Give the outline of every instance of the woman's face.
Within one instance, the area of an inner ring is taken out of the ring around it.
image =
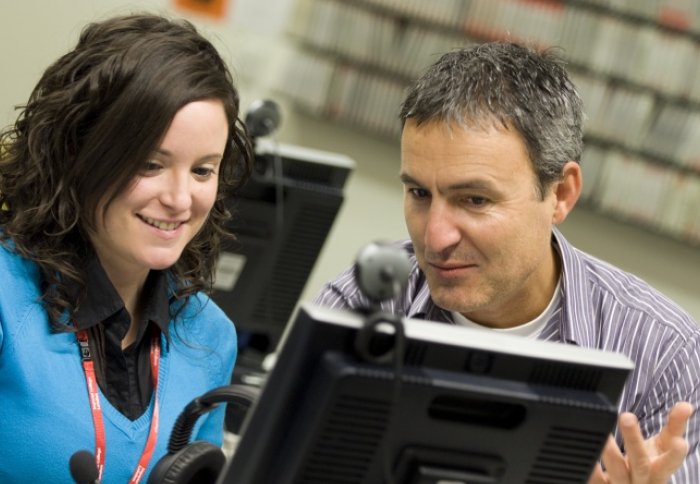
[[[98,206],[97,215],[97,230],[91,234],[91,241],[104,268],[112,280],[128,281],[133,277],[145,277],[150,269],[165,269],[175,264],[186,246],[203,226],[216,199],[218,186],[218,173],[228,138],[228,123],[222,103],[217,100],[203,100],[187,104],[177,112],[159,147],[144,164],[141,171],[132,184],[111,203],[105,213]]]

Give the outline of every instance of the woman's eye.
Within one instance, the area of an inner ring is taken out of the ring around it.
[[[200,166],[193,169],[193,173],[198,176],[201,177],[208,177],[214,174],[214,169],[209,167],[204,166]]]
[[[142,172],[146,173],[150,173],[158,171],[161,167],[161,165],[154,161],[151,160],[144,162],[142,166]]]

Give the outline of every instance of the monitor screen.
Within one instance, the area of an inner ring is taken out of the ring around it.
[[[253,176],[227,205],[233,216],[229,226],[237,239],[224,245],[218,264],[212,297],[234,322],[239,334],[240,348],[243,354],[247,345],[255,341],[256,350],[264,354],[274,349],[295,308],[344,199],[344,186],[355,165],[353,160],[344,155],[257,139]]]
[[[382,483],[389,473],[395,484],[442,483],[585,483],[616,421],[618,400],[633,363],[623,355],[426,321],[404,320],[405,343],[400,360],[402,367],[368,361],[357,352],[357,339],[367,319],[359,313],[324,308],[304,303],[285,333],[276,362],[257,400],[243,423],[237,447],[218,484],[314,483],[319,484]],[[368,342],[380,354],[394,340],[394,329],[378,324]]]

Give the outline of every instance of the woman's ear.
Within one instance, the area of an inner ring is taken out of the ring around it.
[[[562,223],[566,218],[575,205],[581,193],[582,187],[582,173],[579,163],[573,161],[569,161],[563,166],[561,179],[554,183],[555,205],[552,218],[552,223],[556,225]]]

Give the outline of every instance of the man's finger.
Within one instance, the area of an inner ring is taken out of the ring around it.
[[[629,412],[625,412],[619,416],[619,429],[624,441],[624,445],[628,463],[628,467],[633,481],[646,482],[651,472],[651,460],[637,419],[635,415]]]
[[[592,473],[591,474],[588,481],[588,484],[609,484],[607,479],[600,463],[596,463]]]
[[[670,477],[682,464],[688,451],[688,442],[682,437],[676,437],[670,442],[668,450],[659,456],[653,466],[655,479],[653,482],[667,483]]]
[[[657,448],[660,453],[670,449],[675,438],[684,436],[686,431],[688,421],[693,412],[693,406],[686,402],[679,402],[673,407],[669,413],[667,423],[661,430],[658,437]]]
[[[608,476],[607,480],[602,482],[610,482],[623,484],[631,482],[627,462],[624,456],[621,452],[617,444],[612,436],[609,436],[605,446],[601,455],[601,459]]]

